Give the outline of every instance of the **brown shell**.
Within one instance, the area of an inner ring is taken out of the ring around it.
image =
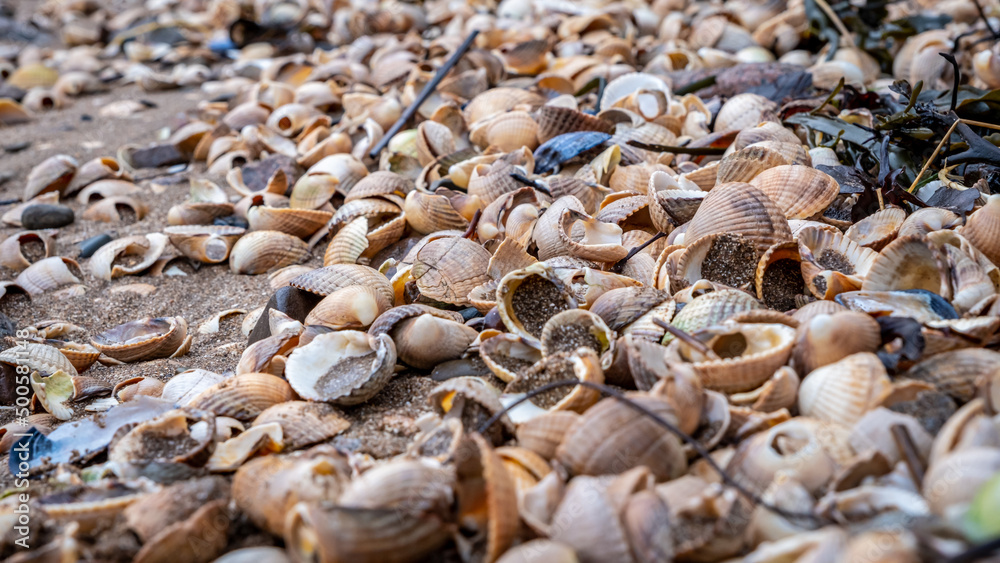
[[[791,354],[795,336],[795,330],[783,324],[739,324],[731,322],[705,330],[712,336],[704,345],[715,353],[716,358],[703,355],[678,339],[671,342],[669,347],[683,359],[689,362],[700,377],[705,388],[726,393],[744,392],[758,387],[768,380],[776,370],[787,362]]]
[[[318,335],[309,344],[293,349],[286,364],[285,376],[298,394],[307,400],[328,402],[339,405],[353,405],[365,402],[375,396],[386,384],[392,376],[396,360],[396,352],[392,339],[385,335],[375,336],[347,329]]]
[[[313,209],[278,208],[256,205],[249,208],[246,213],[247,218],[251,231],[277,231],[285,233],[301,238],[309,237],[325,225],[333,216],[332,212]]]
[[[327,440],[349,428],[351,424],[334,406],[325,403],[306,401],[291,401],[271,406],[263,411],[254,421],[253,426],[277,422],[282,428],[283,443],[286,450],[298,449]]]
[[[174,247],[187,257],[200,262],[212,264],[221,263],[227,259],[234,244],[245,232],[244,228],[227,226],[209,225],[194,225],[190,226],[173,226],[164,228],[163,231],[169,238]]]
[[[122,324],[94,336],[90,343],[104,354],[121,362],[133,362],[184,355],[190,345],[190,338],[187,332],[187,322],[181,317],[162,317],[156,318],[149,317]]]
[[[579,348],[572,352],[559,352],[544,357],[529,368],[520,371],[515,379],[508,384],[505,390],[506,394],[525,393],[553,381],[577,379],[575,380],[603,384],[604,378],[599,359],[594,351],[588,348]],[[538,407],[550,410],[571,410],[582,413],[599,400],[600,394],[589,387],[578,386],[556,388],[534,396],[529,401]]]
[[[739,182],[749,182],[760,173],[774,167],[789,164],[788,160],[778,152],[762,146],[753,146],[740,149],[724,157],[718,166],[717,179],[718,183]]]
[[[483,247],[467,239],[459,237],[450,237],[433,240],[424,245],[417,253],[411,273],[421,294],[433,300],[456,305],[469,305],[468,295],[474,288],[490,280],[487,271],[491,256]]]
[[[959,233],[968,240],[994,264],[1000,264],[1000,194],[994,194],[989,197],[986,204],[969,216],[965,225],[959,229]]]
[[[574,109],[548,105],[540,107],[535,117],[538,123],[538,142],[543,143],[559,135],[579,131],[596,131],[610,134],[615,131],[612,124],[600,118],[592,116]]]
[[[755,176],[750,182],[770,198],[783,212],[788,219],[807,219],[820,213],[828,207],[839,194],[840,186],[831,176],[808,166],[798,165],[780,165],[768,169]]]
[[[310,311],[305,320],[305,324],[314,324],[326,326],[338,330],[347,328],[360,329],[367,327],[391,307],[392,302],[386,299],[384,292],[377,287],[362,285],[351,285],[332,292],[326,296]]]
[[[786,311],[796,308],[795,296],[809,293],[801,274],[801,260],[797,242],[790,241],[777,244],[768,249],[761,258],[757,265],[755,275],[755,286],[758,299],[770,308],[782,311]]]
[[[246,234],[235,243],[230,253],[230,269],[237,274],[260,274],[279,268],[302,262],[309,256],[308,246],[299,238],[279,231],[255,231]]]
[[[244,422],[253,420],[263,411],[274,405],[292,400],[294,396],[293,388],[283,379],[270,374],[258,373],[248,373],[230,377],[204,390],[187,404],[190,407],[210,411],[219,416],[227,416]]]
[[[883,248],[896,237],[906,218],[906,212],[898,207],[888,207],[865,218],[851,226],[845,233],[846,237],[853,240],[862,246],[878,251]]]
[[[861,287],[862,291],[881,291],[923,289],[930,291],[950,300],[952,295],[947,258],[946,254],[923,235],[908,235],[896,239],[882,250],[872,263]]]
[[[776,243],[791,240],[791,232],[787,221],[779,208],[769,197],[752,185],[743,183],[730,183],[716,186],[702,202],[697,212],[688,225],[685,234],[685,242],[689,245],[703,236],[718,233],[727,233],[740,234],[753,243],[759,256]]]
[[[368,266],[353,264],[337,264],[315,269],[300,275],[289,282],[291,286],[317,295],[326,296],[338,290],[355,285],[365,285],[375,288],[389,303],[393,302],[394,292],[388,278],[377,270]]]
[[[968,348],[936,354],[923,360],[912,367],[903,376],[907,378],[931,383],[939,390],[950,395],[960,402],[967,402],[975,398],[977,379],[995,373],[1000,366],[1000,353],[991,350],[979,348]]]
[[[872,317],[864,313],[852,311],[843,311],[829,315],[823,314],[814,316],[807,322],[801,325],[797,334],[793,357],[795,367],[800,374],[805,375],[818,368],[840,360],[852,354],[862,352],[875,352],[882,343],[880,326]]]
[[[544,263],[540,262],[523,269],[510,272],[502,278],[497,288],[497,304],[501,318],[508,330],[533,342],[538,342],[545,324],[554,314],[577,307],[577,301],[571,290],[559,277],[553,268]]]
[[[12,269],[17,273],[29,268],[33,262],[55,255],[55,242],[51,232],[45,231],[24,231],[10,236],[0,243],[0,265]],[[28,247],[33,252],[31,256],[32,260],[25,256],[24,251],[27,245],[33,245]],[[41,256],[38,255],[41,250]],[[39,244],[41,248],[37,248]]]

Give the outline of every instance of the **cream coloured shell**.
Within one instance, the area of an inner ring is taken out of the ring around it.
[[[803,415],[817,418],[825,421],[849,424],[857,422],[864,414],[878,405],[883,395],[891,389],[891,384],[881,360],[874,353],[866,352],[851,355],[839,361],[827,365],[813,371],[804,377],[800,386],[798,406]]]

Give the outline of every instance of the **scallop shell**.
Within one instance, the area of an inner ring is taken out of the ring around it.
[[[538,136],[539,126],[526,111],[513,111],[495,117],[486,124],[485,141],[487,146],[492,146],[503,152],[511,152],[526,147],[530,150],[534,150],[538,145]]]
[[[392,375],[395,362],[395,348],[391,339],[385,335],[374,337],[358,331],[341,331],[318,335],[308,344],[293,350],[286,365],[286,377],[299,395],[308,400],[323,401],[341,405],[350,405],[362,403],[370,399],[382,389]]]
[[[317,209],[328,203],[341,186],[338,180],[333,174],[311,171],[299,178],[294,185],[289,200],[290,209]]]
[[[891,384],[881,360],[874,353],[858,353],[815,370],[804,377],[800,386],[798,403],[800,411],[803,415],[830,422],[852,425],[862,418],[865,413],[879,405],[883,395],[891,389]]]
[[[738,183],[716,185],[703,201],[687,227],[685,238],[687,244],[693,243],[703,236],[718,233],[740,234],[753,243],[759,256],[776,243],[791,240],[791,232],[787,221],[775,203],[757,188],[749,184]]]
[[[59,371],[71,376],[77,376],[77,371],[70,360],[63,355],[56,347],[38,343],[24,342],[16,346],[8,348],[0,353],[0,362],[13,366],[25,366],[30,372],[38,372],[43,375],[47,376]]]
[[[122,362],[133,362],[180,356],[186,353],[192,339],[187,333],[187,322],[181,317],[148,317],[119,325],[94,336],[91,340],[91,344],[105,355]]]
[[[203,226],[177,226],[167,227],[162,230],[169,238],[174,247],[187,257],[195,261],[211,264],[215,264],[223,262],[227,259],[234,244],[245,232],[244,228],[224,226],[207,225]]]
[[[908,235],[897,239],[884,248],[873,261],[861,287],[862,291],[884,291],[918,289],[928,290],[947,299],[952,298],[947,256],[923,235]]]
[[[69,360],[79,373],[86,371],[92,364],[98,360],[101,352],[88,344],[82,344],[57,340],[47,340],[45,343],[57,347],[64,356]]]
[[[181,406],[185,406],[195,397],[208,388],[224,380],[224,376],[201,369],[192,369],[180,373],[174,376],[165,384],[160,397]]]
[[[253,231],[240,238],[234,245],[230,253],[230,269],[237,274],[261,274],[271,270],[299,263],[306,259],[309,255],[309,250],[305,242],[297,237],[277,231]]]
[[[499,87],[488,90],[472,99],[463,110],[463,115],[468,125],[479,122],[488,117],[507,112],[519,105],[540,106],[544,104],[545,99],[539,95],[519,88]]]
[[[821,491],[833,478],[839,464],[824,445],[823,428],[816,425],[814,420],[798,417],[756,434],[741,442],[726,469],[732,472],[737,481],[758,491],[764,491],[776,478],[782,472],[815,494]]]

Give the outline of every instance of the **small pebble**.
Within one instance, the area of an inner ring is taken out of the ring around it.
[[[73,223],[75,218],[73,210],[66,206],[54,204],[35,204],[26,207],[22,213],[21,220],[23,228],[27,230],[35,230],[55,228],[60,228]]]
[[[89,258],[100,248],[113,240],[113,238],[109,233],[104,233],[85,240],[79,243],[80,249],[79,258]]]
[[[31,143],[30,141],[23,141],[3,146],[5,152],[10,153],[16,153],[24,150],[30,147]]]
[[[270,336],[268,309],[275,309],[284,313],[296,320],[303,322],[310,311],[318,304],[322,297],[290,286],[284,286],[275,291],[267,303],[263,312],[260,316],[256,325],[251,331],[248,337],[247,346]]]
[[[189,159],[172,144],[161,144],[144,148],[134,149],[126,157],[134,168],[156,168],[178,164],[186,163]]]

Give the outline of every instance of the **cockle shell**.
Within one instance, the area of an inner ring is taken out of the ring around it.
[[[292,400],[294,392],[288,383],[283,379],[270,374],[258,373],[246,373],[230,377],[205,389],[187,403],[189,407],[213,412],[218,416],[226,416],[245,422],[255,419],[261,412],[274,405]]]
[[[237,274],[258,274],[265,273],[270,270],[302,262],[309,254],[309,250],[305,242],[299,238],[288,234],[276,231],[253,231],[240,238],[234,245],[230,253],[230,269]]]
[[[865,413],[877,406],[883,394],[892,387],[881,360],[874,353],[857,353],[815,370],[804,377],[800,386],[798,406],[803,415],[817,418],[825,421],[846,424],[853,424],[862,418]]]
[[[69,185],[78,167],[78,162],[73,157],[66,155],[55,155],[43,161],[32,169],[29,173],[25,187],[23,199],[27,201],[38,195],[51,191],[63,192]]]
[[[702,202],[686,229],[685,242],[689,245],[704,236],[717,233],[741,234],[753,244],[759,256],[776,243],[791,240],[791,233],[788,223],[780,209],[769,197],[752,185],[741,183],[730,183],[716,186]]]
[[[588,348],[579,348],[571,352],[557,352],[544,357],[533,365],[518,372],[517,376],[506,386],[505,394],[526,393],[552,381],[575,380],[603,384],[603,373],[596,352]],[[582,386],[568,386],[550,390],[529,399],[532,404],[538,407],[550,410],[572,410],[581,413],[598,401],[599,395],[595,390]]]
[[[788,219],[807,219],[819,214],[829,206],[839,194],[840,187],[836,180],[824,173],[808,166],[798,165],[779,165],[763,171],[748,182],[762,191],[782,210]]]
[[[947,265],[947,256],[923,235],[908,235],[896,239],[882,250],[873,261],[861,287],[862,291],[883,291],[921,289],[930,291],[948,299],[952,298],[949,271]]]
[[[433,240],[425,245],[417,252],[411,275],[422,295],[437,301],[458,305],[468,304],[469,293],[479,285],[488,281],[487,271],[491,255],[481,246],[460,236]]]
[[[558,276],[551,267],[543,263],[537,263],[520,270],[513,271],[504,276],[497,287],[497,303],[500,316],[508,330],[532,342],[538,342],[545,324],[554,314],[577,307],[577,302],[570,289]]]
[[[122,362],[132,362],[184,355],[190,346],[192,336],[187,334],[187,322],[181,317],[164,317],[154,318],[149,317],[122,324],[94,336],[90,343],[104,354]]]
[[[897,236],[906,218],[906,214],[904,210],[898,207],[888,207],[865,218],[851,226],[845,233],[846,237],[853,240],[862,246],[868,247],[878,251],[882,249]]]
[[[24,231],[10,236],[0,244],[0,265],[11,269],[17,272],[21,272],[31,266],[33,262],[24,254],[26,245],[32,245],[27,248],[34,251],[30,256],[35,262],[53,256],[55,247],[54,233],[50,231]],[[41,250],[41,257],[37,256]]]
[[[875,352],[882,342],[880,325],[867,314],[851,311],[816,315],[800,326],[796,338],[794,356],[794,365],[799,373],[805,375],[820,367],[840,360],[850,355],[861,352]]]
[[[193,226],[173,226],[164,228],[163,232],[167,235],[174,247],[187,257],[200,262],[211,264],[215,264],[223,262],[227,259],[234,244],[246,231],[240,227],[208,225],[195,225]]]
[[[146,235],[139,235],[117,239],[101,247],[90,260],[89,267],[92,274],[97,278],[108,280],[126,275],[137,275],[152,266],[155,261],[159,259],[169,242],[168,236],[160,233],[150,233]],[[118,263],[122,258],[136,256],[141,257],[129,265]]]
[[[305,399],[343,405],[352,405],[367,401],[381,390],[392,376],[396,356],[394,343],[387,335],[371,336],[366,333],[348,330],[317,335],[309,344],[295,349],[289,356],[285,370],[286,376],[295,391]]]
[[[958,233],[968,240],[994,264],[1000,264],[1000,224],[1000,194],[994,194],[989,197],[986,204],[969,216],[965,225],[958,229]]]

